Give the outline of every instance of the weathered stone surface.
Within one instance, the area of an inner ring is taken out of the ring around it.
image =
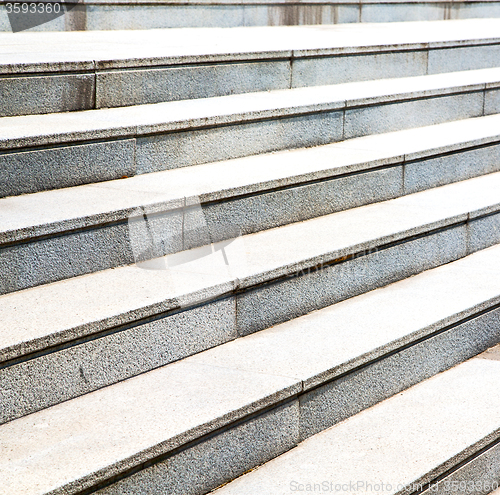
[[[406,162],[404,168],[404,189],[405,193],[409,194],[429,188],[460,181],[482,174],[487,174],[500,170],[500,145],[493,145],[458,153],[454,153],[434,158],[409,162]]]
[[[251,3],[235,1],[230,4],[226,1],[212,2],[200,2],[194,5],[178,5],[167,2],[151,4],[142,1],[124,2],[117,4],[107,2],[81,3],[64,16],[32,28],[31,31],[120,30],[143,30],[164,28],[266,26],[289,26],[364,22],[373,23],[424,21],[435,21],[453,19],[486,18],[499,17],[500,8],[497,1],[456,2],[428,0],[424,2],[404,1],[398,0],[392,3],[377,2],[373,3],[345,0],[339,4],[314,3],[307,1],[297,4],[288,5],[280,0],[268,5],[259,1]],[[2,10],[0,14],[0,31],[12,31],[6,12]]]
[[[349,83],[325,86],[261,92],[96,110],[82,112],[0,118],[0,143],[4,149],[1,159],[5,163],[4,174],[6,181],[2,195],[12,195],[165,170],[279,150],[321,145],[355,137],[431,125],[483,115],[484,86],[500,83],[500,69],[481,69],[447,74]],[[39,169],[25,185],[20,178],[33,168]],[[81,161],[85,157],[84,165],[68,167],[68,163]],[[44,161],[44,168],[35,167],[40,158]],[[106,171],[102,171],[102,163],[107,163]],[[107,140],[101,143],[89,143],[97,140]],[[73,146],[77,142],[88,144]],[[33,147],[46,147],[35,151]]]
[[[297,117],[284,117],[276,119],[196,130],[137,138],[136,166],[138,174],[147,173],[176,168],[285,149],[321,145],[342,140],[342,124],[343,116],[341,112],[335,111]]]
[[[227,299],[137,324],[70,347],[57,350],[0,370],[0,395],[3,405],[0,417],[0,423],[20,417],[151,370],[214,346],[219,345],[236,337],[234,299]]]
[[[479,91],[469,93],[421,100],[387,104],[346,110],[344,133],[346,139],[362,136],[441,123],[466,118],[477,117],[483,115],[483,93]]]
[[[283,295],[275,284],[264,285],[256,292],[242,292],[238,315],[240,327],[245,334],[313,309],[332,303],[338,298],[346,298],[463,256],[467,253],[466,222],[469,217],[477,218],[498,211],[498,184],[500,177],[497,173],[366,206],[243,236],[225,246],[225,255],[215,243],[216,251],[208,255],[204,247],[190,251],[188,259],[184,253],[163,257],[164,269],[146,269],[139,264],[73,278],[27,291],[7,294],[0,298],[1,346],[11,358],[38,350],[49,344],[53,345],[173,309],[202,303],[233,291],[251,289],[283,277],[282,287],[288,287],[290,298],[282,304]],[[266,291],[276,296],[268,300],[268,310],[264,311],[260,301]],[[260,320],[251,319],[252,307],[259,303]],[[307,290],[313,296],[310,301],[299,295],[301,290]],[[60,311],[61,304],[67,304],[78,311]],[[354,281],[351,287],[337,285],[342,281]],[[49,322],[45,317],[48,311],[55,313]],[[14,335],[10,330],[13,325],[17,330]],[[344,261],[346,256],[355,256],[350,260]]]
[[[135,141],[131,139],[44,149],[30,150],[4,154],[0,154],[0,197],[29,193],[107,180],[117,179],[123,176],[135,175],[136,168],[134,158]]]
[[[468,245],[468,251],[471,253],[491,246],[500,242],[500,216],[498,213],[488,215],[481,218],[471,220],[468,225],[468,234],[469,238]]]
[[[0,466],[4,489],[11,493],[42,493],[65,486],[71,491],[84,489],[158,456],[164,454],[272,405],[292,397],[301,389],[296,380],[284,377],[273,377],[179,361],[167,366],[2,425],[0,429],[1,445],[8,449],[8,461]],[[269,451],[278,453],[285,445],[292,446],[297,438],[297,428],[283,428],[278,418],[269,415],[268,432],[276,437],[276,446]],[[298,418],[292,408],[284,412],[284,419]],[[266,454],[264,449],[254,457],[254,462],[266,459]],[[44,455],[33,455],[34,448]],[[241,449],[247,449],[244,441]]]
[[[451,473],[447,476],[438,482],[433,483],[429,489],[423,492],[426,495],[433,493],[443,495],[452,493],[463,494],[485,495],[489,493],[496,495],[500,492],[500,445],[497,443],[478,456],[473,458],[467,463]]]
[[[490,89],[485,92],[485,100],[484,104],[485,106],[484,111],[484,115],[488,115],[500,113],[500,89]]]
[[[85,110],[95,108],[95,95],[94,78],[93,74],[82,74],[48,75],[25,77],[8,77],[0,78],[0,93],[2,97],[0,101],[0,117],[16,115],[41,114],[55,112],[65,112],[79,110]]]
[[[106,71],[97,73],[97,81],[96,108],[102,108],[151,103],[218,96],[250,92],[289,88],[290,74],[290,64],[288,60],[276,61],[220,64],[185,66],[165,68],[148,68],[119,71]]]
[[[237,318],[238,334],[243,335],[258,331],[346,299],[416,274],[444,263],[450,262],[464,256],[466,252],[466,234],[465,227],[458,227],[435,234],[420,238],[388,248],[380,250],[376,248],[361,253],[361,257],[308,273],[308,270],[298,271],[298,276],[262,286],[255,290],[246,292],[238,296],[237,305]]]
[[[301,440],[309,437],[422,381],[465,361],[500,342],[500,310],[496,309],[452,328],[442,333],[383,358],[355,372],[328,383],[302,395],[300,400],[301,422]]]

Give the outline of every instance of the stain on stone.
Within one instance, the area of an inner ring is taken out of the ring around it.
[[[478,355],[477,357],[483,359],[493,360],[500,361],[500,345],[497,345],[493,347]]]
[[[89,382],[84,373],[83,367],[81,365],[79,368],[80,375],[83,381],[87,384],[89,383]]]
[[[87,29],[87,12],[86,5],[80,2],[75,3],[71,3],[66,7],[67,11],[64,17],[65,23],[65,31],[83,31]]]
[[[283,5],[276,5],[268,7],[268,25],[273,26],[285,25],[286,26],[323,24],[323,13],[325,6],[321,5],[310,5],[287,4]]]

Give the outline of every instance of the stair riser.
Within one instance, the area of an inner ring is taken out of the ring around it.
[[[246,471],[272,459],[296,446],[298,442],[299,405],[296,399],[254,418],[248,419],[208,438],[193,446],[171,456],[147,469],[141,471],[96,492],[100,495],[131,495],[143,492],[145,485],[153,493],[167,493],[171,495],[198,495],[205,494],[220,485],[237,477]]]
[[[449,154],[347,175],[305,185],[275,190],[245,197],[237,197],[222,201],[203,204],[203,219],[213,242],[227,239],[229,235],[224,225],[238,225],[243,235],[384,200],[500,170],[500,144],[494,143],[484,147],[468,150],[459,150]],[[29,242],[13,244],[0,250],[0,293],[6,293],[105,269],[135,263],[128,222],[125,220],[114,224],[105,224],[91,229],[68,232]],[[177,252],[189,247],[184,244],[174,244],[165,254]]]
[[[393,4],[380,2],[366,3],[354,3],[348,2],[332,4],[319,3],[313,5],[272,3],[260,5],[256,3],[235,3],[226,6],[225,2],[193,5],[171,5],[158,3],[147,5],[142,2],[132,3],[128,2],[89,3],[80,4],[65,15],[54,20],[36,27],[36,31],[112,30],[131,29],[147,29],[193,27],[228,27],[251,26],[299,25],[346,23],[436,20],[500,17],[500,8],[497,2],[421,2],[417,3],[409,1]],[[0,13],[0,31],[12,31],[6,13],[3,9]]]
[[[34,412],[139,374],[237,338],[235,297],[189,308],[182,312],[159,315],[153,320],[140,321],[134,326],[128,326],[111,329],[109,334],[65,349],[53,351],[35,358],[0,370],[2,409],[0,423]]]
[[[394,354],[387,356],[358,372],[350,373],[313,391],[300,394],[298,398],[258,416],[247,419],[168,457],[161,459],[155,464],[120,480],[97,492],[101,495],[134,494],[152,487],[159,493],[180,494],[203,494],[293,447],[315,431],[320,431],[353,414],[455,365],[479,353],[500,340],[500,312],[497,308]],[[467,464],[467,474],[473,479],[480,479],[477,469],[487,458],[490,462],[496,450],[487,451],[475,461],[476,469],[471,469],[472,463]],[[498,463],[494,462],[488,473],[492,478],[497,471]],[[454,477],[465,472],[463,467]],[[346,409],[346,396],[350,400]],[[403,383],[398,384],[400,376]],[[437,472],[430,479],[435,479]]]
[[[163,65],[120,69],[106,69],[106,62],[98,63],[95,70],[74,72],[64,74],[46,72],[42,73],[7,75],[0,77],[0,93],[6,96],[0,103],[0,116],[39,114],[124,106],[220,96],[243,93],[399,77],[427,75],[455,71],[496,67],[500,56],[500,44],[478,45],[470,46],[422,49],[423,45],[418,48],[357,54],[317,55],[317,51],[302,51],[294,54],[275,52],[273,59],[206,63],[190,63],[167,66]]]
[[[189,308],[175,315],[161,315],[153,322],[138,321],[133,328],[119,328],[113,333],[6,367],[0,371],[5,392],[1,422],[13,419],[111,384],[244,335],[258,331],[421,272],[458,259],[475,250],[478,245],[484,246],[500,242],[500,214],[497,214],[394,245],[380,251],[376,248],[350,260],[310,272],[304,271],[278,282],[261,285],[248,291],[196,308]]]
[[[320,145],[362,136],[412,128],[492,114],[500,112],[500,89],[489,89],[485,91],[472,91],[451,95],[440,95],[406,101],[370,105],[338,111],[322,111],[316,113],[234,124],[124,139],[74,145],[51,146],[38,150],[14,150],[0,154],[0,193],[1,197],[95,182],[228,159],[279,150]]]

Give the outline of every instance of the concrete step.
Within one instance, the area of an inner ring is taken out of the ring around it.
[[[146,234],[139,225],[148,226],[158,236],[147,258],[156,257],[288,224],[416,192],[500,170],[500,114],[425,127],[353,139],[320,147],[267,154],[142,175],[126,179],[0,199],[0,211],[9,212],[0,218],[0,294],[136,262],[147,246],[140,247]]]
[[[320,145],[366,135],[382,133],[498,113],[500,109],[500,68],[496,68],[408,78],[401,78],[282,90],[109,109],[0,118],[0,196],[6,196],[96,182],[279,150]]]
[[[215,29],[187,29],[107,32],[37,33],[0,34],[0,116],[37,114],[145,104],[262,91],[343,83],[384,78],[429,75],[446,72],[497,67],[500,56],[500,19],[472,19],[474,20],[330,26]]]
[[[28,19],[18,18],[11,24],[5,9],[0,9],[0,31],[20,30],[31,26],[31,31],[111,30],[192,27],[214,27],[298,25],[371,22],[412,21],[500,17],[500,9],[497,1],[482,1],[446,0],[438,2],[433,0],[398,0],[390,2],[383,0],[365,0],[361,1],[345,0],[333,3],[322,0],[303,0],[299,3],[287,2],[280,0],[267,1],[259,0],[206,0],[181,4],[165,0],[152,2],[145,0],[82,0],[65,15],[42,18]],[[51,21],[41,23],[47,18]]]
[[[498,389],[500,374],[500,346],[426,381],[308,440],[289,452],[214,492],[218,495],[254,494],[279,495],[296,491],[338,491],[385,494],[409,493],[487,493],[499,486],[500,476],[500,396]],[[100,493],[132,493],[110,489]]]
[[[3,420],[8,420],[150,370],[241,336],[250,334],[460,258],[500,242],[500,204],[498,196],[500,172],[390,200],[272,229],[203,247],[123,267],[102,271],[0,296],[0,355],[4,376],[13,376],[13,385],[7,388]],[[37,259],[32,259],[37,274]]]
[[[0,444],[4,450],[0,466],[3,488],[8,494],[87,493],[100,487],[100,494],[167,493],[171,495],[202,494],[297,445],[302,440],[334,423],[342,422],[325,435],[341,440],[344,427],[377,416],[388,428],[407,433],[406,441],[418,441],[420,434],[436,435],[432,450],[425,441],[421,447],[435,453],[446,446],[460,449],[446,449],[440,462],[432,456],[436,476],[444,472],[441,467],[454,465],[449,459],[460,462],[496,439],[500,430],[500,398],[497,392],[500,375],[499,350],[460,366],[346,421],[342,420],[497,343],[500,337],[500,246],[495,246],[463,259],[262,332],[233,341],[197,355],[10,422],[0,426]],[[354,430],[364,434],[362,441],[387,438],[374,421]],[[240,480],[255,493],[273,493],[273,485],[248,485],[248,480],[260,476],[260,470]],[[323,457],[348,469],[358,466],[349,456],[341,458],[334,454]],[[37,376],[24,373],[23,379],[38,386]],[[435,434],[447,421],[449,436]],[[95,371],[85,367],[84,377],[91,380]],[[418,432],[413,429],[404,419],[417,421]],[[378,457],[382,446],[368,444]],[[403,414],[406,408],[413,409],[414,418]],[[16,386],[7,376],[1,382]],[[418,464],[416,473],[426,474]],[[403,483],[405,479],[382,480]],[[458,454],[467,447],[468,456]],[[297,451],[307,449],[307,441]],[[461,428],[453,429],[458,420]]]

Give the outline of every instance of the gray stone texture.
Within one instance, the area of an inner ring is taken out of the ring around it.
[[[498,171],[500,170],[500,145],[494,143],[493,145],[470,150],[466,150],[445,155],[434,158],[425,159],[405,163],[404,168],[404,188],[405,194],[409,194],[424,190],[429,188],[443,185]]]
[[[0,154],[0,197],[29,193],[58,188],[69,187],[75,185],[110,180],[135,175],[134,152],[134,139],[127,139],[77,145],[67,146]]]
[[[331,24],[335,23],[335,12],[332,5],[316,4],[317,5],[297,4],[293,5],[279,4],[267,5],[267,21],[264,25],[276,26],[289,25],[304,25],[327,24]]]
[[[453,18],[465,19],[474,18],[495,18],[500,17],[500,4],[496,2],[485,2],[476,1],[472,2],[460,2],[450,9],[453,14]]]
[[[427,51],[414,51],[408,51],[372,53],[361,55],[340,55],[327,57],[297,58],[293,60],[292,87],[301,87],[342,83],[390,78],[426,75],[427,59]]]
[[[343,112],[335,109],[343,106],[343,95],[332,91],[336,86],[324,86],[316,92],[309,88],[277,91],[273,100],[264,92],[244,96],[235,95],[211,99],[195,100],[161,103],[156,106],[133,107],[86,112],[81,123],[77,120],[66,121],[65,113],[46,116],[14,117],[21,120],[20,125],[7,132],[6,146],[17,145],[33,146],[45,143],[103,138],[114,139],[118,136],[137,134],[134,156],[132,140],[115,140],[78,146],[55,146],[39,151],[9,151],[0,155],[4,181],[4,196],[117,178],[129,175],[147,173],[279,150],[320,145],[360,136],[412,128],[479,116],[483,114],[484,93],[471,89],[499,77],[494,69],[484,69],[491,72],[464,72],[464,84],[457,84],[451,77],[431,76],[415,81],[415,90],[420,89],[422,97],[412,97],[405,92],[404,80],[393,81],[389,90],[376,81],[355,83],[353,87],[344,86],[348,109]],[[33,128],[42,125],[49,116],[50,131],[42,134]],[[458,94],[448,95],[451,85]],[[137,126],[138,114],[144,122]],[[29,182],[23,182],[24,176],[30,176]],[[191,112],[192,117],[184,117],[185,112]],[[399,93],[404,100],[397,102]]]
[[[454,120],[476,117],[483,115],[483,92],[469,92],[469,93],[446,96],[440,96],[416,100],[382,104],[345,110],[344,139],[417,127],[448,122]]]
[[[20,77],[16,76],[6,77],[0,77],[0,93],[2,97],[0,101],[0,117],[7,116],[33,114],[41,114],[55,112],[64,112],[91,109],[95,107],[94,97],[95,93],[93,74],[67,74],[63,75],[51,75]]]
[[[470,47],[420,49],[327,56],[315,52],[308,57],[308,50],[299,50],[300,55],[293,58],[240,62],[217,62],[202,64],[139,67],[119,70],[98,70],[94,73],[78,73],[62,75],[46,73],[38,76],[9,76],[0,78],[0,88],[7,97],[0,106],[0,115],[19,115],[114,107],[220,96],[249,92],[343,83],[388,78],[415,76],[454,71],[495,67],[500,51],[499,45],[481,45]]]
[[[489,45],[469,46],[441,49],[433,48],[428,51],[428,63],[427,74],[435,74],[445,72],[451,72],[496,67],[500,56],[500,45],[495,44]]]
[[[0,423],[26,415],[156,368],[236,338],[234,298],[217,301],[195,308],[146,321],[82,343],[58,350],[0,369],[0,400],[2,404]]]
[[[198,41],[193,29],[184,35],[177,30],[159,30],[155,33],[132,31],[130,37],[120,31],[113,40],[105,31],[58,39],[59,43],[73,46],[73,51],[58,45],[42,32],[37,46],[37,38],[25,38],[20,46],[6,40],[7,58],[1,69],[9,107],[7,115],[18,115],[89,108],[99,108],[220,95],[242,92],[383,78],[430,74],[495,66],[498,55],[498,44],[492,44],[498,31],[492,31],[493,23],[485,23],[483,28],[477,21],[455,26],[449,22],[434,26],[445,33],[443,38],[435,37],[429,29],[409,24],[408,33],[400,31],[400,26],[384,37],[371,26],[358,28],[357,37],[352,36],[354,30],[325,25],[322,31],[304,26],[283,31],[277,36],[266,28],[255,31],[255,43],[248,31],[235,30],[233,40],[217,29],[204,31],[205,45]],[[120,29],[131,29],[139,20],[133,13],[142,9],[150,15],[158,14],[152,23],[164,24],[174,20],[172,15],[161,16],[161,11],[212,11],[248,9],[248,24],[253,24],[251,17],[259,18],[262,25],[340,23],[360,20],[359,8],[365,13],[374,8],[394,12],[398,9],[442,8],[441,4],[434,2],[427,4],[397,2],[393,4],[287,5],[150,5],[142,4],[114,5],[79,5],[66,15],[34,29],[41,30],[56,23],[70,30],[94,29],[88,26],[90,12],[95,8],[107,11],[100,19],[105,25],[110,16],[123,17],[124,24]],[[217,22],[233,24],[229,15]],[[462,46],[464,42],[484,44],[476,46]],[[199,21],[210,24],[209,15]],[[290,77],[290,65],[294,65],[294,75]],[[184,44],[189,47],[186,52],[179,48]]]
[[[140,29],[176,28],[185,27],[235,27],[244,25],[244,11],[241,5],[205,5],[201,4],[195,5],[139,5],[135,7],[114,4],[104,5],[95,4],[87,6],[86,19],[87,30],[107,30]]]
[[[404,22],[410,19],[413,21],[434,21],[444,19],[444,10],[443,5],[435,2],[423,3],[380,3],[362,3],[360,6],[360,22]]]
[[[285,117],[268,120],[165,134],[137,138],[136,164],[138,174],[170,169],[272,151],[325,144],[342,140],[342,112],[335,111],[292,117]]]
[[[239,335],[246,335],[308,313],[346,299],[416,274],[420,272],[463,257],[466,253],[466,226],[459,226],[398,244],[380,251],[375,248],[372,252],[358,253],[362,256],[326,267],[317,271],[297,273],[293,278],[288,278],[261,286],[257,289],[241,293],[237,297],[237,326]]]
[[[494,309],[418,343],[405,348],[396,353],[385,356],[371,364],[330,382],[300,396],[300,410],[301,420],[300,435],[302,440],[323,430],[359,412],[420,382],[452,367],[480,353],[500,342],[500,309]]]
[[[358,174],[354,174],[315,183],[238,198],[234,198],[230,201],[214,202],[203,207],[213,242],[228,238],[224,225],[236,224],[243,234],[247,234],[340,211],[370,203],[392,199],[402,194],[402,167],[390,167]]]
[[[497,391],[500,368],[499,361],[474,358],[411,388],[306,440],[290,451],[217,490],[217,495],[252,495],[258,493],[269,495],[281,495],[293,491],[292,481],[303,486],[302,492],[313,491],[313,483],[331,482],[340,486],[347,484],[345,491],[349,494],[349,483],[363,482],[358,493],[394,494],[415,493],[419,487],[435,480],[471,457],[498,439],[500,416]]]
[[[407,194],[492,172],[498,169],[500,146],[495,145],[407,163],[403,174],[400,166],[370,170],[312,183],[248,196],[230,198],[219,202],[210,202],[195,210],[190,221],[180,209],[147,216],[147,226],[142,217],[131,217],[127,223],[98,226],[84,230],[78,230],[5,247],[0,262],[0,274],[4,274],[0,288],[0,292],[4,293],[118,266],[146,260],[219,241],[292,223],[371,203],[387,200],[402,195],[404,175],[404,192]],[[497,236],[490,236],[489,227],[486,232],[474,231],[472,251],[481,235],[480,249],[496,242]],[[143,243],[156,231],[155,252],[150,252],[151,246]],[[182,223],[185,222],[184,236],[180,236]],[[90,245],[92,256],[86,251]]]
[[[487,89],[485,92],[484,111],[484,115],[490,115],[500,113],[500,89]]]
[[[127,223],[122,223],[45,238],[32,242],[7,246],[0,249],[0,294],[6,293],[102,270],[134,262]]]
[[[252,418],[190,447],[164,460],[97,492],[100,495],[130,495],[140,493],[144,495],[202,495],[219,486],[241,475],[245,472],[293,448],[298,442],[299,437],[298,430],[299,414],[298,399],[256,417]]]
[[[482,249],[484,249],[500,242],[500,214],[496,213],[497,214],[492,214],[479,218],[470,220],[468,223],[468,253],[472,253]]]
[[[118,383],[4,424],[0,429],[1,444],[9,451],[9,463],[0,466],[4,492],[25,494],[46,493],[63,488],[68,493],[80,492],[161,456],[170,453],[191,443],[264,411],[270,407],[293,399],[301,389],[296,379],[240,371],[235,369],[197,365],[188,358]],[[296,440],[298,427],[290,429],[288,425],[277,431],[278,439],[276,443],[285,447],[287,442],[286,436],[293,435],[292,445]],[[16,465],[14,472],[8,468]]]
[[[112,71],[97,72],[96,108],[101,108],[152,103],[219,96],[242,93],[288,88],[290,81],[290,62],[286,60],[278,61],[272,60],[263,62],[231,63],[222,63],[206,65],[197,65],[163,68],[148,68],[132,70]]]

